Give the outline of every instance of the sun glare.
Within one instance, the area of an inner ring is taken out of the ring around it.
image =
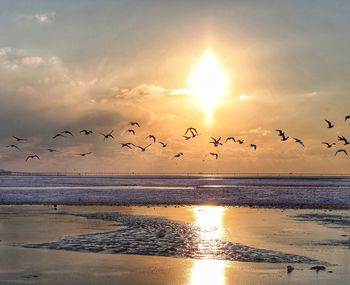
[[[210,123],[212,120],[213,113],[215,109],[221,98],[223,98],[227,91],[228,87],[228,76],[225,70],[223,69],[215,55],[211,50],[207,50],[202,56],[199,63],[193,68],[190,78],[190,87],[192,94],[196,97],[200,104],[205,114],[207,123]]]

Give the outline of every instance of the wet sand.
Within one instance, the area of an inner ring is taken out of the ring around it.
[[[349,248],[343,242],[349,241],[350,231],[348,224],[349,211],[259,209],[240,207],[211,207],[207,206],[179,207],[159,207],[59,206],[57,212],[48,206],[0,206],[0,284],[346,284],[350,278],[350,259]],[[63,237],[80,235],[85,236],[122,230],[124,225],[116,225],[116,221],[110,221],[94,218],[87,218],[82,216],[92,213],[121,213],[129,217],[160,217],[172,225],[194,225],[200,237],[199,242],[219,239],[223,241],[259,249],[267,249],[273,251],[307,257],[327,266],[325,271],[316,272],[309,268],[315,264],[301,263],[291,264],[296,269],[288,275],[286,270],[288,263],[254,262],[245,262],[207,258],[199,259],[174,256],[160,256],[153,252],[151,256],[135,254],[108,254],[108,251],[98,253],[22,247],[27,244],[42,244],[62,241]],[[329,216],[337,217],[336,222],[330,222]]]

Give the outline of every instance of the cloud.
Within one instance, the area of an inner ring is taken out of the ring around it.
[[[253,97],[253,95],[241,94],[238,98],[238,100],[243,101],[251,100]]]
[[[29,14],[25,14],[17,15],[16,20],[23,21],[30,21],[34,22],[38,24],[51,24],[55,21],[56,13],[54,12],[48,12],[46,13]]]

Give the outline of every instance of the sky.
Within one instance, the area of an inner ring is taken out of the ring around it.
[[[344,123],[344,117],[350,114],[349,78],[350,70],[350,17],[350,3],[346,1],[194,1],[154,1],[150,0],[130,1],[10,1],[0,0],[0,146],[0,168],[16,171],[47,171],[193,173],[197,172],[258,173],[349,173],[350,159],[342,154],[334,157],[336,149],[350,149],[336,140],[338,135],[350,136],[350,121]],[[191,72],[200,60],[203,53],[210,49],[229,77],[229,84],[224,97],[220,99],[213,113],[211,124],[207,123],[200,102],[188,91]],[[138,149],[129,150],[120,147],[119,143],[130,141],[145,147],[150,142],[145,137],[152,133],[161,141],[168,143],[166,149],[156,143],[143,152]],[[224,138],[232,136],[246,140],[242,146],[231,142],[216,148],[209,144],[210,136]],[[290,139],[286,142],[280,141],[274,129],[282,129],[291,137],[299,138],[306,144],[304,148]],[[182,136],[188,127],[195,127],[201,135],[186,142]],[[129,121],[138,121],[141,126],[134,136],[126,132]],[[71,130],[75,137],[52,139],[55,134],[65,130]],[[104,141],[99,132],[106,133],[112,131],[115,139]],[[25,161],[26,155],[38,154],[42,160]],[[328,149],[320,144],[324,142],[337,142],[336,148]],[[78,133],[82,129],[92,129],[95,134],[87,136]],[[335,125],[334,129],[327,129],[324,119],[330,119]],[[13,135],[29,139],[18,144],[12,139]],[[15,142],[22,151],[5,147]],[[80,157],[75,154],[92,151],[92,155]],[[182,157],[173,160],[174,153],[184,152]],[[47,148],[59,149],[57,153],[48,153]],[[210,152],[219,153],[218,160],[211,156]],[[256,152],[249,146],[250,142],[257,145]]]

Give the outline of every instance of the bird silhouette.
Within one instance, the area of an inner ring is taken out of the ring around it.
[[[254,144],[250,144],[250,147],[254,148],[255,151],[257,148],[258,147]]]
[[[240,144],[243,144],[244,142],[244,140],[242,139],[235,141]]]
[[[331,148],[331,147],[336,145],[336,143],[332,143],[322,142],[322,144],[326,145],[327,148]]]
[[[21,149],[17,146],[14,144],[9,145],[5,146],[8,148],[15,148],[19,151],[21,151]]]
[[[156,137],[153,135],[149,135],[145,138],[148,139],[152,139],[154,144],[156,141]]]
[[[327,124],[327,128],[332,128],[336,125],[334,125],[328,120],[325,120],[325,121]]]
[[[62,134],[66,134],[72,136],[73,136],[72,132],[66,130],[60,133]]]
[[[159,141],[159,144],[161,144],[163,148],[167,147],[167,143],[166,143]]]
[[[139,123],[135,121],[135,122],[132,121],[128,123],[128,125],[140,127]]]
[[[284,135],[284,131],[279,129],[278,129],[274,131],[278,132],[278,136],[282,136],[283,133]]]
[[[128,129],[127,132],[132,133],[134,135],[135,135],[135,131],[132,129]]]
[[[15,139],[16,139],[17,142],[23,141],[27,141],[27,139],[21,138],[15,136],[11,136]]]
[[[132,143],[120,143],[121,147],[122,148],[126,147],[132,149],[131,145],[132,146],[136,146]]]
[[[227,138],[226,138],[225,142],[226,144],[229,140],[233,140],[231,141],[236,142],[235,138],[233,137],[229,137]]]
[[[112,134],[114,130],[111,131],[111,132],[107,134],[100,133],[98,133],[104,137],[104,141],[105,140],[109,138],[115,139],[114,138],[114,136]]]
[[[344,143],[344,145],[349,145],[350,143],[344,136],[338,136],[338,141],[343,141]]]
[[[57,151],[56,149],[49,149],[51,148],[47,149],[50,153],[54,152],[58,152]]]
[[[216,159],[218,159],[218,153],[216,153],[210,152],[210,155],[215,156]]]
[[[79,132],[82,133],[85,135],[89,135],[93,133],[93,131],[92,130],[88,130],[84,129]]]
[[[285,133],[282,133],[281,136],[281,141],[287,141],[289,138],[289,136],[286,136]]]
[[[91,152],[86,152],[88,153],[85,153],[75,154],[82,157],[84,157],[88,155],[93,153]]]
[[[343,149],[340,149],[336,151],[335,156],[339,153],[343,152],[344,153],[348,156],[348,155],[347,151]]]
[[[345,116],[345,123],[349,118],[350,120],[350,115],[346,115],[348,116]]]
[[[220,144],[222,147],[222,143],[220,142],[221,138],[220,136],[218,139],[213,138],[215,137],[210,137],[212,141],[208,142],[211,143],[215,146],[213,147],[218,147]]]
[[[304,145],[302,141],[300,139],[296,138],[293,137],[293,138],[295,141],[295,143],[298,143],[304,147]]]
[[[183,153],[182,152],[175,154],[173,158],[180,158],[178,157],[183,156]]]
[[[153,144],[150,144],[145,147],[137,146],[135,147],[137,147],[143,152],[149,147]]]
[[[189,131],[190,132],[193,138],[194,137],[198,135],[198,134],[197,130],[193,127],[189,127],[189,129],[188,127],[185,133],[185,137]]]
[[[66,136],[62,135],[64,134],[59,133],[57,134],[51,138],[56,139],[57,137],[61,137],[66,138]]]
[[[40,160],[40,157],[39,156],[35,154],[36,155],[31,155],[27,156],[26,161],[25,159],[26,162],[30,159],[38,158],[36,159]]]
[[[191,136],[187,136],[185,135],[181,137],[185,138],[185,140],[188,140],[195,137]]]

